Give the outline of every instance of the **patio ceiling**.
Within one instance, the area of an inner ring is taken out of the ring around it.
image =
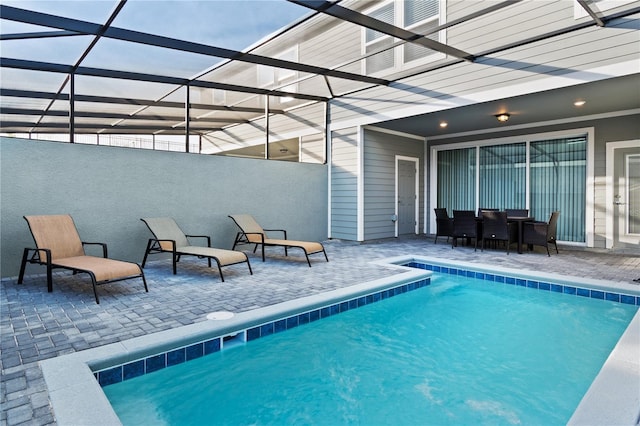
[[[390,48],[322,66],[266,55],[261,48],[299,26],[321,19],[346,22],[393,36],[395,41],[392,47],[406,43],[413,43],[448,55],[450,59],[439,68],[513,47],[514,43],[486,52],[468,52],[426,37],[431,33],[466,21],[487,17],[499,9],[511,6],[521,0],[489,2],[485,9],[421,34],[397,27],[366,15],[361,11],[366,2],[293,0],[251,1],[149,1],[123,0],[114,2],[96,1],[10,1],[0,4],[1,29],[0,42],[0,133],[84,133],[205,134],[265,117],[265,96],[292,98],[285,108],[269,108],[269,114],[286,114],[289,109],[312,102],[325,102],[372,86],[393,84],[396,80],[369,76],[349,71],[351,65]],[[294,72],[304,91],[291,91],[291,83],[258,85],[237,70],[242,69],[256,75],[258,67]],[[638,4],[605,17],[590,1],[579,0],[592,20],[564,30],[571,31],[588,26],[605,26],[608,20],[638,12]],[[401,130],[422,135],[432,134],[416,119],[412,124],[405,120]],[[517,42],[522,45],[558,35],[558,31]],[[627,90],[615,110],[634,104]],[[385,124],[393,130],[399,125],[398,121]],[[596,86],[604,90],[609,82],[605,81]],[[432,119],[439,120],[439,114],[431,114]]]

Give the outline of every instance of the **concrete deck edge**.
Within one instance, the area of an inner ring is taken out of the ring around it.
[[[637,425],[640,419],[640,311],[638,311],[579,404],[568,424],[573,426],[602,425]]]

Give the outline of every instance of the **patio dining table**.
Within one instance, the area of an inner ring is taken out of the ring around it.
[[[517,245],[517,250],[520,255],[523,251],[522,247],[523,245],[523,227],[525,222],[531,222],[535,220],[535,218],[531,216],[507,216],[507,222],[513,223],[517,223],[517,236],[518,240]]]
[[[532,216],[507,216],[507,223],[517,223],[517,252],[521,255],[523,252],[523,229],[524,223],[528,222],[532,222],[536,219]],[[478,235],[482,235],[482,222],[483,218],[480,216],[476,218],[478,225]]]

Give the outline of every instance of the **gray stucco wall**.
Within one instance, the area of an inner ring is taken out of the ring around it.
[[[0,208],[1,276],[17,276],[23,248],[35,246],[23,215],[72,214],[82,240],[107,243],[111,258],[140,262],[150,234],[140,217],[173,216],[186,234],[210,235],[214,246],[230,249],[237,229],[227,214],[250,213],[266,228],[286,228],[290,239],[321,241],[327,239],[327,165],[307,164],[87,145],[0,138]],[[35,266],[30,266],[27,273],[43,273]]]

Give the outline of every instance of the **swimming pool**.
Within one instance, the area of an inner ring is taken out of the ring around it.
[[[305,327],[295,327],[285,333],[274,334],[233,350],[224,351],[151,374],[107,386],[103,389],[124,424],[250,424],[384,424],[405,425],[428,424],[566,424],[583,395],[636,311],[635,306],[568,296],[564,293],[532,291],[522,286],[491,284],[486,281],[446,272],[433,275],[430,286],[333,315]]]
[[[394,293],[416,288],[416,283],[428,279],[428,272],[398,266],[399,273],[396,277],[371,282],[266,308],[239,314],[227,321],[207,321],[180,328],[45,361],[41,363],[53,407],[60,424],[74,424],[91,422],[98,418],[104,419],[104,423],[117,423],[118,420],[94,378],[108,372],[105,378],[114,372],[114,366],[131,366],[140,360],[149,361],[158,368],[163,368],[182,359],[175,357],[176,348],[182,348],[183,357],[189,357],[193,347],[205,343],[211,351],[211,344],[216,341],[215,336],[223,336],[241,331],[245,337],[258,338],[263,331],[267,336],[275,331],[276,324],[284,318],[300,315],[308,315],[307,320],[312,319],[311,312],[323,313],[322,309],[351,300],[365,304],[376,294],[382,294],[400,286]],[[626,332],[600,374],[583,400],[578,410],[593,420],[593,408],[599,415],[637,420],[638,405],[628,398],[628,393],[618,395],[618,391],[625,383],[634,385],[638,378],[637,358],[629,368],[617,362],[627,363],[630,350],[632,354],[637,354],[636,337],[640,321],[637,316],[632,322],[634,329]],[[570,278],[538,276],[538,282],[520,271],[503,270],[503,275],[497,274],[501,268],[491,267],[493,273],[484,278],[507,281],[518,286],[529,286],[576,295],[605,299],[615,298],[625,304],[638,304],[638,294],[637,288],[586,280],[578,288]],[[413,256],[405,256],[376,262],[399,265],[418,260],[424,264],[448,268],[448,272],[458,274],[487,273],[482,267],[457,263],[458,270],[440,260]],[[612,362],[615,371],[624,371],[623,378],[615,377],[615,388],[609,380],[614,376],[607,374],[600,380]],[[161,353],[165,365],[153,364],[157,357]]]

